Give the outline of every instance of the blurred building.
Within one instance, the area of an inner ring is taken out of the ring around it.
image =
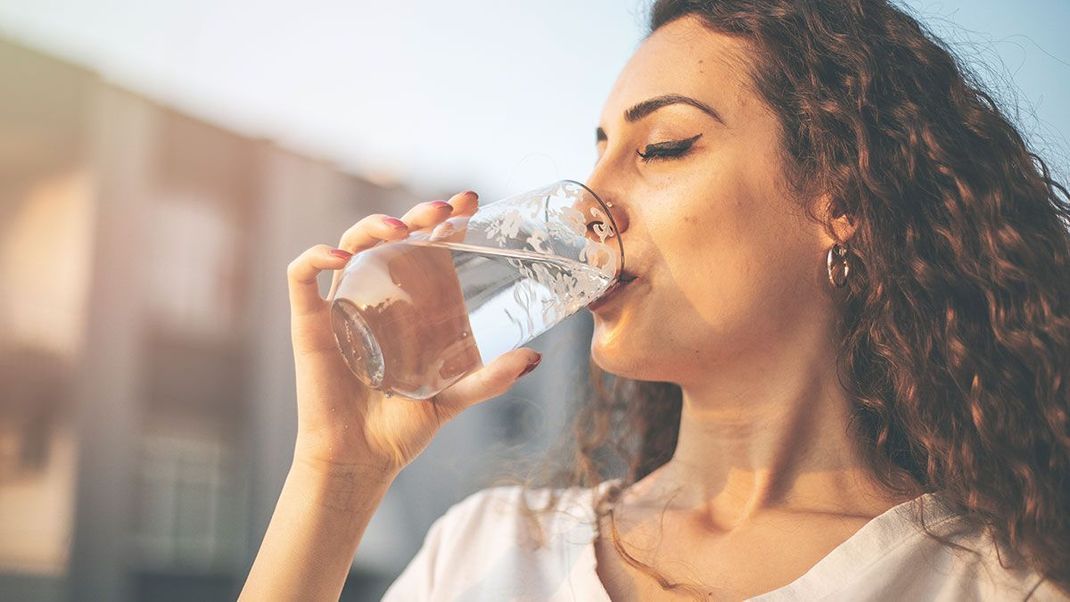
[[[419,199],[405,187],[380,185],[261,139],[241,135],[181,113],[102,79],[91,71],[0,40],[0,600],[234,600],[268,522],[289,463],[296,429],[292,358],[289,342],[285,267],[301,250],[320,242],[334,243],[344,228],[369,212],[400,215]],[[532,344],[547,353],[541,369],[503,398],[474,408],[446,427],[425,454],[401,475],[366,533],[343,599],[375,600],[417,550],[430,523],[451,504],[487,483],[505,461],[541,452],[550,434],[557,432],[586,373],[590,323],[585,311]]]

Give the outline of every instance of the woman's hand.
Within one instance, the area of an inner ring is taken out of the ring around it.
[[[296,370],[298,413],[298,433],[294,462],[328,473],[351,473],[355,469],[393,476],[424,450],[439,427],[468,407],[504,393],[539,355],[526,347],[509,352],[430,399],[418,400],[397,396],[388,397],[366,386],[350,372],[336,345],[331,326],[329,303],[318,294],[317,275],[324,270],[340,270],[351,256],[383,242],[406,238],[410,230],[431,228],[452,216],[470,216],[478,209],[478,196],[470,191],[453,196],[447,204],[440,201],[418,204],[398,220],[377,213],[363,218],[342,235],[338,250],[324,244],[307,249],[288,266],[291,311],[291,328]]]

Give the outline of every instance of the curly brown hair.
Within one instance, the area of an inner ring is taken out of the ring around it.
[[[852,405],[851,431],[866,451],[868,467],[887,491],[903,494],[920,491],[936,494],[975,527],[990,527],[1007,556],[1021,560],[1066,592],[1070,587],[1070,196],[973,74],[915,18],[885,0],[658,0],[650,10],[650,33],[685,15],[699,19],[709,30],[748,40],[755,52],[751,77],[759,94],[778,117],[789,180],[801,200],[823,192],[837,204],[830,219],[848,213],[859,226],[852,237],[848,285],[839,298],[839,373]],[[602,372],[592,360],[588,401],[574,415],[569,462],[562,468],[553,456],[524,485],[591,487],[620,472],[622,482],[594,503],[599,514],[613,515],[604,503],[672,458],[677,439],[682,395],[673,383],[630,381]],[[671,583],[629,555],[619,544],[614,524],[614,544],[625,559],[654,577],[666,588],[698,591],[687,584]]]

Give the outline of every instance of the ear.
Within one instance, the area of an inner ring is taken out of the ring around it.
[[[836,242],[847,243],[853,236],[858,224],[854,217],[847,212],[838,201],[827,194],[822,194],[818,201],[818,214],[827,226],[826,232],[829,237],[828,243],[829,247]]]

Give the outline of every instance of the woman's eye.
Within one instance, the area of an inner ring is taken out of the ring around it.
[[[663,159],[678,158],[683,156],[690,150],[694,143],[703,134],[699,134],[691,138],[677,141],[671,141],[648,145],[643,151],[636,150],[636,153],[640,156],[642,161],[647,162]]]

